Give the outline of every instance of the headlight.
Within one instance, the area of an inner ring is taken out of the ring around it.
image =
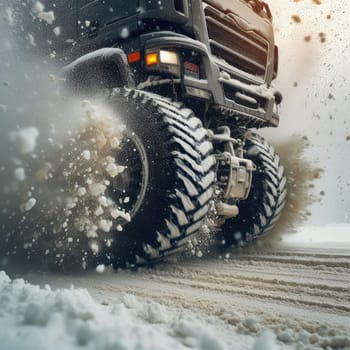
[[[170,51],[160,50],[159,55],[160,62],[166,64],[179,65],[179,57],[177,53],[175,52]]]
[[[178,53],[174,51],[170,51],[162,49],[158,49],[146,52],[145,57],[145,64],[147,68],[153,71],[157,71],[163,73],[174,75],[177,77],[179,77],[181,73],[180,68],[180,57]]]

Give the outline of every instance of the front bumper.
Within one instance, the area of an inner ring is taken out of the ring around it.
[[[241,116],[255,118],[261,121],[261,125],[276,126],[279,124],[279,116],[276,109],[281,101],[281,94],[273,87],[235,79],[221,69],[220,65],[216,63],[209,50],[203,43],[181,35],[168,32],[159,32],[153,36],[147,35],[142,39],[145,52],[150,50],[159,49],[172,49],[180,51],[185,50],[190,50],[201,56],[201,60],[205,73],[205,78],[197,79],[192,76],[184,75],[182,66],[177,82],[182,85],[184,95],[190,97],[209,101],[210,108],[217,109],[221,107],[232,111],[231,115],[236,118]]]

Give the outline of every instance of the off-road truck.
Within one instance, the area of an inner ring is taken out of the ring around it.
[[[115,266],[155,261],[184,248],[190,239],[207,223],[226,245],[240,245],[257,238],[270,229],[280,216],[286,198],[286,180],[283,167],[273,147],[253,130],[266,127],[277,127],[279,123],[278,109],[283,96],[271,85],[278,72],[278,49],[275,45],[271,13],[267,4],[260,0],[63,0],[55,2],[42,0],[38,9],[36,1],[27,0],[27,10],[32,12],[27,21],[39,50],[54,57],[62,67],[67,82],[79,93],[98,95],[103,90],[107,104],[122,116],[127,127],[120,149],[116,155],[118,163],[127,169],[110,184],[110,196],[128,195],[130,200],[123,208],[131,214],[131,222],[117,222],[123,226],[123,232],[115,232],[113,262]],[[32,13],[38,10],[53,11],[55,19]]]

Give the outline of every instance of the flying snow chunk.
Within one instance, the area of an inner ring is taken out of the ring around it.
[[[98,200],[99,204],[104,207],[107,207],[108,205],[108,201],[107,197],[103,196],[101,196]]]
[[[119,139],[116,137],[114,137],[110,142],[110,146],[114,149],[119,147],[120,143]]]
[[[26,203],[24,206],[24,210],[27,211],[31,211],[29,210],[33,209],[36,204],[36,202],[37,202],[35,198],[30,198]]]
[[[50,11],[46,12],[42,11],[37,14],[37,17],[42,20],[51,25],[55,20],[55,16],[53,11]]]
[[[6,8],[5,10],[6,18],[8,22],[11,27],[14,26],[15,23],[12,9],[10,8]]]
[[[35,127],[30,127],[28,128],[24,128],[20,130],[13,132],[9,133],[9,138],[12,143],[16,145],[18,151],[22,154],[27,154],[31,153],[35,150],[36,146],[37,137],[39,136],[39,132],[37,128]]]
[[[103,208],[100,206],[99,207],[98,206],[94,212],[94,215],[97,216],[101,216],[104,212]]]
[[[91,158],[91,152],[88,150],[84,150],[82,153],[83,158],[86,160],[90,160]]]
[[[97,242],[93,241],[89,243],[90,248],[93,253],[93,254],[97,254],[99,250],[99,244],[98,246]]]
[[[22,181],[21,182],[25,180],[26,178],[25,170],[22,168],[16,168],[14,172],[15,177],[18,181]]]
[[[61,34],[61,27],[58,26],[54,28],[53,31],[56,36],[60,36]]]
[[[92,183],[89,188],[89,192],[92,196],[96,197],[100,196],[105,192],[106,188],[106,186],[102,184],[98,183]]]
[[[36,13],[43,12],[45,8],[43,4],[39,1],[36,1],[34,5],[32,7],[32,11]]]
[[[125,168],[122,166],[118,166],[112,163],[111,162],[106,168],[107,173],[113,178],[117,176],[119,174],[123,172]]]
[[[105,265],[103,264],[99,265],[96,267],[96,272],[100,274],[102,274],[105,270]]]
[[[36,47],[37,45],[33,34],[29,33],[28,35],[27,33],[26,39],[28,42],[32,47]]]
[[[125,39],[129,37],[129,29],[125,27],[121,30],[120,34],[121,38]]]
[[[80,197],[84,196],[84,194],[85,196],[87,192],[85,188],[86,187],[79,187],[77,191],[77,195]]]
[[[100,229],[107,233],[111,231],[112,225],[112,221],[108,220],[104,220],[104,219],[99,221],[99,225]]]

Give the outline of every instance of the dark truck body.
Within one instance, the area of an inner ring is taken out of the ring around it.
[[[283,97],[272,85],[278,69],[278,50],[275,46],[271,12],[262,0],[59,0],[54,3],[50,0],[25,0],[26,7],[19,5],[24,16],[22,34],[30,35],[29,45],[40,54],[56,61],[65,80],[64,91],[77,92],[79,96],[96,98],[117,113],[126,128],[115,156],[116,163],[124,169],[123,175],[112,181],[108,173],[108,195],[112,199],[129,198],[128,204],[114,203],[129,216],[129,220],[107,216],[112,225],[122,225],[122,231],[113,233],[113,246],[96,258],[101,262],[115,266],[135,266],[149,262],[156,262],[173,253],[194,247],[190,240],[205,224],[224,246],[242,246],[269,231],[280,217],[286,201],[287,182],[280,159],[271,145],[251,129],[279,125],[278,107]],[[90,213],[94,220],[99,220],[94,208]]]
[[[44,0],[45,11],[54,10],[56,20],[50,25],[32,15],[29,21],[35,38],[41,51],[54,54],[61,65],[66,65],[82,56],[103,48],[120,48],[128,55],[135,52],[140,53],[140,59],[129,62],[136,86],[143,89],[153,90],[161,94],[170,94],[176,91],[176,96],[185,101],[201,118],[204,113],[216,122],[237,126],[252,127],[277,126],[279,121],[277,108],[282,98],[280,93],[272,87],[271,83],[277,73],[278,59],[278,51],[275,45],[271,16],[268,7],[263,3],[257,1],[255,9],[244,0],[162,0],[106,0],[102,1],[90,0],[59,0],[53,8],[52,1]],[[146,53],[160,49],[173,50],[181,54],[181,62],[179,67],[159,64],[147,67],[143,59]],[[56,36],[53,32],[54,27],[60,27],[60,35]],[[198,71],[191,71],[192,66],[199,67]],[[150,77],[159,77],[150,81]]]

